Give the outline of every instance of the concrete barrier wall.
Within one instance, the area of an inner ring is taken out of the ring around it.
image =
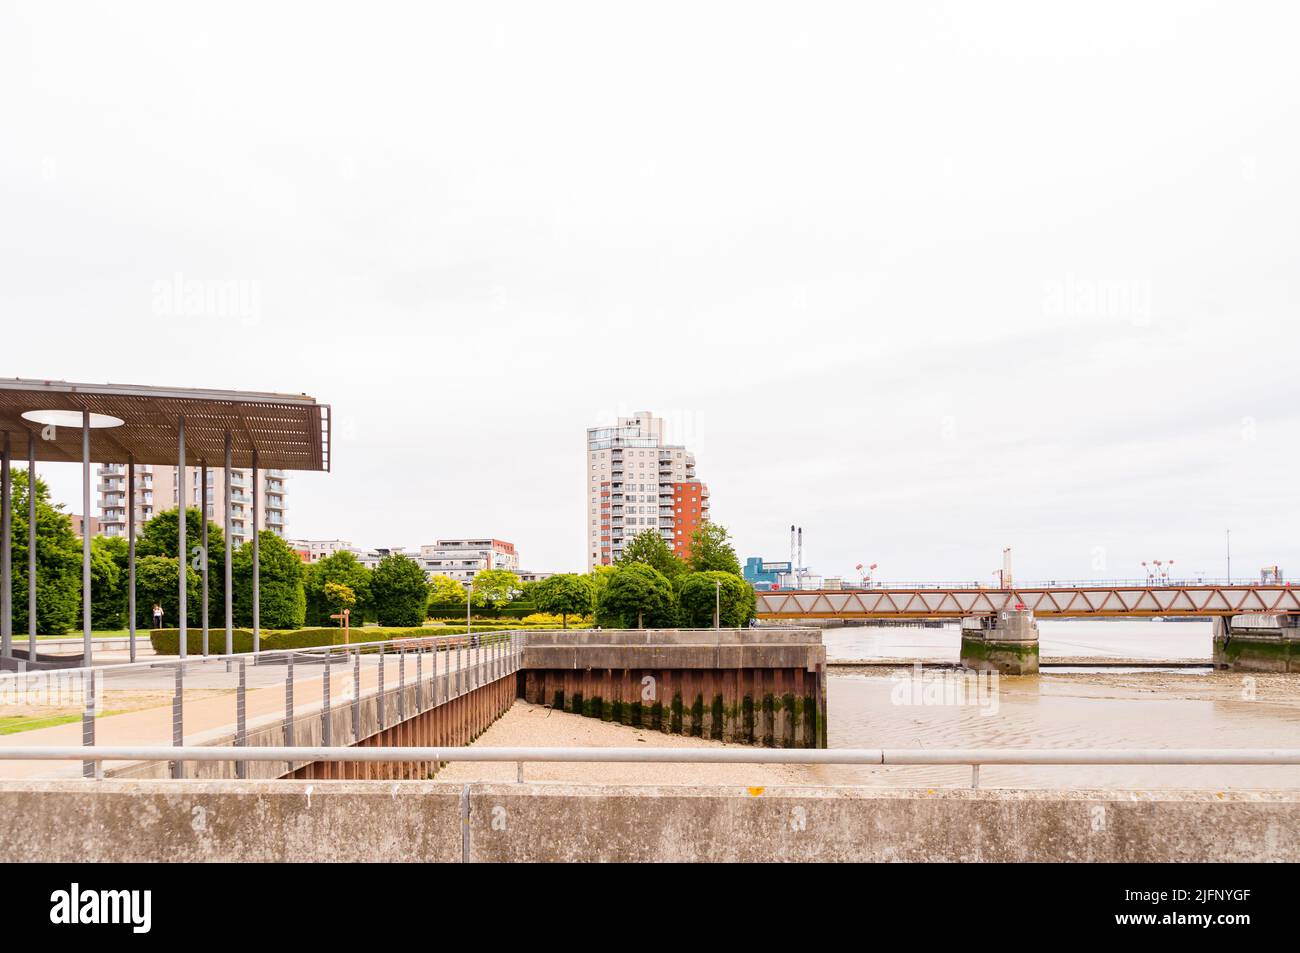
[[[824,747],[826,743],[826,654],[819,629],[746,629],[690,630],[581,630],[528,632],[525,644],[523,694],[528,701],[583,715],[678,734],[779,747]]]
[[[383,730],[379,730],[376,722],[366,726],[377,729],[358,743],[356,747],[451,747],[469,745],[512,705],[516,697],[516,675],[512,673],[412,716]],[[366,762],[315,762],[303,765],[288,776],[301,779],[395,780],[429,778],[435,775],[440,765],[433,762]]]
[[[512,704],[517,692],[517,676],[513,672],[459,695],[455,673],[426,679],[418,687],[412,680],[403,689],[391,684],[384,690],[382,729],[379,693],[372,692],[357,699],[355,716],[359,733],[354,732],[354,700],[335,696],[329,710],[329,744],[346,747],[355,744],[388,745],[461,745],[469,743]],[[326,746],[325,717],[321,705],[313,705],[293,720],[291,740],[283,717],[271,717],[250,721],[245,734],[247,747]],[[356,777],[355,765],[316,766],[307,762],[246,762],[247,779],[272,779],[292,774],[298,777]],[[104,770],[108,777],[128,779],[166,779],[172,776],[169,762],[138,762],[118,766],[110,762]],[[235,762],[184,762],[182,768],[185,779],[236,779]],[[435,769],[432,765],[370,763],[368,778],[424,777]],[[228,746],[235,744],[235,734],[230,726],[210,731],[187,733],[186,744]],[[406,713],[405,721],[398,718],[401,711]]]
[[[0,784],[0,862],[31,861],[448,861],[927,861],[1300,861],[1300,795],[1288,793],[889,790],[826,788],[637,787],[543,783],[466,785],[433,781],[103,781],[7,782]]]

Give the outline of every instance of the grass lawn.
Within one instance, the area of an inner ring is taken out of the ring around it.
[[[61,635],[55,634],[37,634],[37,641],[59,639],[82,639],[83,633],[78,629]],[[92,637],[129,637],[129,630],[125,629],[118,630],[92,630]],[[28,638],[27,632],[15,632],[13,637],[15,645],[21,647],[21,643],[26,642]],[[137,627],[137,637],[147,637],[149,629],[142,627]]]
[[[0,718],[0,735],[6,735],[80,721],[82,716],[78,714],[43,717],[17,716],[4,718]],[[119,711],[104,711],[95,717],[103,717],[120,713]]]

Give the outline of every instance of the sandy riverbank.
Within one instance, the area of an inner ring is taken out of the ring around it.
[[[473,744],[477,746],[504,747],[552,747],[575,746],[612,747],[645,745],[649,747],[694,748],[723,747],[737,748],[742,746],[625,726],[559,711],[519,700]],[[625,784],[729,784],[757,786],[809,783],[809,775],[799,766],[770,765],[640,764],[558,764],[532,763],[525,766],[526,779]],[[489,780],[512,781],[516,779],[516,764],[457,763],[448,766],[438,773],[438,780],[473,781]]]

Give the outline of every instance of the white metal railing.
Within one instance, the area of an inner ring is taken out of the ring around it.
[[[94,746],[0,747],[0,760],[68,760],[95,763],[98,778],[104,761],[305,762],[486,762],[518,764],[518,780],[523,781],[523,764],[533,762],[566,763],[647,763],[925,766],[966,766],[972,768],[972,789],[979,786],[979,768],[984,765],[1059,766],[1132,765],[1262,765],[1267,766],[1300,765],[1300,749],[1194,749],[1018,748],[906,749],[861,748],[823,749],[602,747],[327,747],[151,746]]]
[[[131,690],[171,690],[171,752],[185,748],[186,674],[195,670],[212,672],[222,667],[231,678],[235,704],[232,720],[224,725],[203,725],[203,730],[230,728],[237,742],[231,750],[265,752],[267,747],[247,747],[247,693],[277,687],[281,682],[250,687],[247,681],[248,667],[261,671],[283,664],[283,708],[272,716],[282,722],[292,751],[293,725],[301,706],[295,703],[295,662],[319,665],[321,699],[312,711],[319,711],[325,743],[329,746],[331,713],[347,704],[352,710],[351,741],[361,742],[360,706],[363,696],[376,698],[380,730],[407,719],[405,700],[407,686],[415,688],[414,715],[517,671],[522,663],[524,633],[520,630],[501,630],[439,635],[432,627],[429,635],[412,635],[390,640],[233,654],[162,658],[151,661],[77,668],[41,669],[0,673],[0,699],[42,694],[53,677],[64,687],[80,685],[73,699],[80,710],[83,744],[75,749],[86,753],[96,748],[96,723],[103,698],[126,678]],[[101,772],[103,759],[81,758],[84,778]],[[331,685],[336,679],[352,692],[337,702],[331,702]],[[389,662],[396,660],[396,684],[385,682]],[[172,757],[175,778],[180,776],[181,761],[210,760]],[[363,667],[376,678],[374,686],[362,686]],[[242,778],[244,761],[265,759],[233,757]],[[396,706],[396,720],[389,720],[386,704]],[[406,659],[414,661],[414,670],[408,678]]]

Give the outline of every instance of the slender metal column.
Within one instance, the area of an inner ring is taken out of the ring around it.
[[[232,518],[231,513],[233,501],[231,483],[231,432],[225,431],[224,460],[225,501],[224,510],[224,561],[225,655],[233,654],[232,573]]]
[[[130,662],[136,661],[136,595],[135,502],[135,465],[133,455],[129,455],[127,464],[128,546],[128,621]]]
[[[0,531],[0,654],[5,658],[12,658],[12,526],[11,497],[12,493],[11,466],[12,447],[10,433],[5,431],[3,441],[3,447],[0,451]],[[87,529],[88,518],[83,518],[83,531]]]
[[[37,477],[36,472],[36,436],[34,432],[29,432],[28,437],[28,573],[27,577],[28,597],[28,661],[29,665],[36,660],[37,608],[37,584],[36,557],[37,553],[36,510]]]
[[[252,455],[252,548],[253,575],[252,582],[252,612],[254,643],[254,657],[260,652],[260,567],[258,513],[259,488],[258,483],[258,452],[253,448]]]
[[[386,729],[385,694],[385,646],[381,642],[379,649],[378,682],[377,691],[378,723],[380,730]]]
[[[180,658],[184,659],[187,654],[187,571],[186,510],[186,474],[185,423],[184,415],[179,415],[178,420],[178,467],[177,480],[178,506],[178,558],[179,576],[178,623],[179,637],[178,642]]]
[[[90,411],[83,409],[82,416],[83,523],[82,586],[83,618],[83,666],[88,668],[92,663],[91,592],[91,534],[89,530],[89,517],[91,504],[90,449]]]
[[[207,504],[207,477],[208,471],[206,459],[201,459],[200,464],[199,506],[201,525],[201,540],[202,562],[201,566],[202,640],[202,650],[205,657],[209,655],[209,593],[208,524],[206,512]]]

